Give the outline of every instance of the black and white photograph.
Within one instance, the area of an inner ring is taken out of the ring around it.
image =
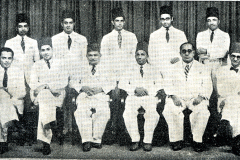
[[[0,153],[0,159],[167,159],[240,159],[240,71],[240,1],[209,1],[117,0],[0,0]]]

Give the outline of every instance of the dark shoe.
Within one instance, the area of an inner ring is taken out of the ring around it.
[[[139,142],[133,142],[131,146],[130,147],[130,151],[137,151],[140,147],[139,146]]]
[[[181,141],[176,141],[178,142],[173,142],[171,143],[172,149],[173,151],[177,151],[182,149],[183,147],[184,149],[183,142]]]
[[[86,152],[90,151],[91,149],[91,143],[90,142],[87,142],[83,143],[83,144],[82,148],[83,146],[83,151]]]
[[[229,121],[223,119],[222,121],[221,119],[216,135],[215,134],[216,145],[219,146],[230,145],[230,143],[232,140],[232,136],[231,129],[232,131]]]
[[[101,149],[102,148],[102,144],[100,143],[92,143],[91,147],[92,146],[94,148]]]
[[[51,151],[50,144],[43,142],[43,150],[42,151],[43,155],[47,155],[51,154]]]
[[[203,152],[206,148],[206,146],[202,143],[197,142],[193,142],[193,145],[192,146],[195,152]]]
[[[0,142],[0,154],[2,154],[8,151],[8,143],[4,142]]]
[[[152,151],[152,144],[148,143],[144,143],[143,146],[143,150],[146,151]]]
[[[236,136],[234,139],[233,137],[232,146],[232,152],[237,155],[240,155],[240,135]]]

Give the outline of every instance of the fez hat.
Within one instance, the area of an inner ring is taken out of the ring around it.
[[[125,18],[125,17],[123,13],[123,10],[120,8],[114,8],[114,10],[113,8],[111,12],[112,16],[112,21],[113,21],[118,17],[123,17],[124,20]]]
[[[230,54],[235,53],[239,53],[240,55],[240,42],[235,42],[232,46],[230,53]]]
[[[144,41],[142,42],[138,42],[136,51],[142,50],[146,52],[148,55],[148,43]]]
[[[209,17],[215,17],[219,18],[219,13],[218,8],[214,7],[209,7],[208,9],[207,7],[206,14],[206,19]]]
[[[98,43],[91,43],[93,44],[89,44],[87,47],[87,52],[96,51],[100,52],[100,48]]]
[[[62,18],[61,16],[62,21],[66,18],[72,18],[74,22],[75,20],[75,13],[73,11],[69,10],[64,10],[62,13]]]
[[[164,5],[166,6],[162,6],[160,9],[160,15],[165,14],[169,14],[172,18],[172,7],[168,6]]]
[[[16,17],[16,24],[25,22],[26,23],[29,25],[29,20],[26,14],[24,13],[19,13],[21,14],[17,14]]]
[[[39,43],[38,42],[39,46],[39,48],[40,50],[42,46],[47,45],[51,46],[52,48],[52,39],[49,37],[44,37],[42,38],[41,39]]]

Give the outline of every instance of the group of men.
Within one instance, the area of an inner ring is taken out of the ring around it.
[[[149,45],[144,42],[138,42],[134,33],[124,30],[125,17],[121,8],[112,9],[112,19],[113,31],[103,37],[101,44],[88,44],[86,38],[73,31],[75,23],[74,13],[70,11],[63,12],[61,24],[63,28],[62,32],[50,38],[42,38],[39,42],[39,52],[37,41],[28,37],[29,21],[25,14],[17,14],[17,36],[7,41],[0,53],[1,61],[0,81],[2,81],[0,91],[0,122],[1,126],[0,135],[0,154],[8,150],[6,137],[8,124],[12,120],[17,120],[23,113],[23,99],[26,93],[25,87],[29,87],[32,102],[39,107],[39,115],[37,135],[37,139],[43,141],[43,155],[51,154],[50,144],[52,136],[51,126],[55,125],[56,115],[56,107],[62,107],[67,87],[75,89],[79,94],[76,100],[77,108],[74,114],[81,135],[83,146],[83,151],[90,151],[92,147],[101,149],[102,136],[110,116],[109,101],[109,93],[112,89],[116,96],[119,96],[119,89],[125,90],[128,95],[123,116],[127,130],[132,140],[130,151],[137,151],[140,147],[137,117],[139,109],[143,109],[145,118],[143,148],[146,152],[152,150],[152,144],[153,133],[159,119],[159,115],[156,109],[159,99],[156,95],[161,94],[166,101],[163,113],[169,128],[169,138],[173,151],[183,149],[183,122],[184,118],[183,111],[187,109],[191,110],[190,120],[193,137],[192,147],[197,152],[201,152],[205,149],[202,140],[203,136],[210,114],[208,109],[210,96],[214,91],[218,98],[223,120],[219,124],[225,131],[232,126],[233,150],[236,155],[240,153],[238,121],[238,110],[240,90],[237,86],[238,74],[238,68],[240,64],[240,45],[237,43],[235,48],[228,53],[230,42],[229,35],[218,28],[220,22],[218,8],[212,7],[207,9],[206,16],[207,30],[199,33],[197,37],[197,50],[187,39],[184,33],[172,26],[173,16],[171,7],[163,5],[160,9],[160,21],[162,27],[150,35]],[[232,63],[222,68],[228,54]],[[193,59],[197,52],[201,63]],[[219,135],[224,132],[218,131]]]

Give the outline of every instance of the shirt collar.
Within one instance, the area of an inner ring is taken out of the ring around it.
[[[18,33],[16,37],[21,40],[22,40],[22,35],[21,37]],[[24,40],[26,40],[26,36],[27,38],[26,34],[24,37],[23,35]]]
[[[189,68],[191,68],[193,63],[193,61],[189,63],[185,63],[182,59],[182,63],[184,70],[186,66],[189,65]]]
[[[120,31],[118,31],[114,29],[113,28],[113,33],[119,34],[117,33]],[[123,28],[120,32],[122,33],[126,31],[124,30]]]
[[[218,27],[215,31],[214,29],[214,34],[218,33],[219,29]],[[212,30],[208,28],[209,34],[213,33],[212,32]]]
[[[74,32],[73,30],[70,34],[68,34],[63,31],[63,33],[66,37],[70,36],[72,39]]]

